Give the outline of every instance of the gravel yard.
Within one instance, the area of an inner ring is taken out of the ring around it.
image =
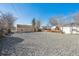
[[[65,34],[61,34],[49,32],[36,32],[32,33],[15,33],[10,36],[7,36],[7,37],[3,39],[2,45],[2,49],[1,54],[3,56],[77,56],[78,55],[79,57],[79,35],[73,35]]]

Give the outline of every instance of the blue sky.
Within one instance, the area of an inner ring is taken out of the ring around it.
[[[56,15],[57,16],[62,15],[66,16],[70,13],[74,13],[73,14],[79,11],[79,4],[77,4],[71,3],[73,4],[69,3],[64,3],[66,4],[62,3],[64,4],[60,3],[32,3],[34,4],[30,3],[27,3],[23,4],[25,3],[20,3],[10,4],[6,3],[8,4],[0,4],[0,11],[2,11],[9,12],[15,14],[13,15],[17,17],[16,25],[17,24],[31,24],[31,22],[33,18],[40,19],[40,20],[42,24],[42,25],[46,25],[48,21],[48,20],[51,16],[55,16]]]

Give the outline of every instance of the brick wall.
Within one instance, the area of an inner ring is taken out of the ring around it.
[[[21,24],[17,25],[17,32],[32,32],[32,25],[19,25]]]

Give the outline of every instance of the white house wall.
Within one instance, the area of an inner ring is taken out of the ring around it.
[[[61,27],[61,31],[65,33],[66,34],[79,34],[79,27]]]
[[[50,30],[54,30],[56,27],[56,26],[54,26],[50,28],[52,29]]]
[[[66,34],[71,34],[71,27],[61,27],[61,31]]]
[[[60,27],[62,32],[66,34],[79,34],[79,27]],[[54,30],[56,27],[56,26],[54,26],[50,28],[52,29],[50,30]]]

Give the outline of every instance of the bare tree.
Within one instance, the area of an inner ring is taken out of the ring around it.
[[[32,26],[34,33],[36,31],[35,26],[36,25],[35,18],[33,18],[32,22]]]
[[[4,29],[4,28],[8,30],[10,32],[11,29],[14,25],[14,23],[16,19],[17,18],[12,15],[14,14],[8,13],[1,13],[0,22],[2,28]]]
[[[55,26],[58,25],[57,17],[52,17],[49,19],[49,23],[51,26]]]
[[[32,23],[32,27],[34,32],[37,31],[39,31],[40,25],[40,21],[35,19],[36,18],[33,18]]]
[[[60,21],[59,22],[60,27],[61,25],[62,33],[63,31],[63,27],[65,23],[65,19],[64,15],[61,15],[58,17]]]
[[[36,31],[39,31],[40,27],[40,20],[37,20],[36,23]]]
[[[60,21],[59,20],[59,25],[62,26],[65,24],[65,17],[62,15],[61,15],[58,17]]]
[[[40,20],[38,20],[38,28],[39,28],[41,24]]]
[[[77,25],[79,25],[79,11],[74,17],[74,23]]]

